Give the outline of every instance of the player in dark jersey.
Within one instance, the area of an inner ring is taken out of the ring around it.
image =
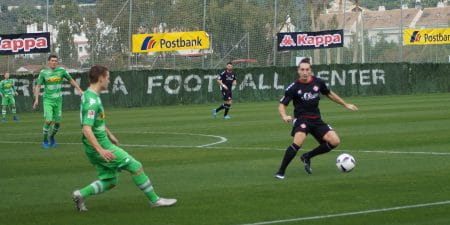
[[[232,87],[237,84],[236,83],[236,75],[233,70],[233,66],[231,62],[230,62],[226,64],[228,65],[227,66],[225,71],[221,72],[217,79],[218,84],[219,82],[221,92],[223,96],[224,102],[223,104],[216,109],[213,109],[213,115],[215,119],[217,116],[217,114],[220,110],[225,109],[224,112],[224,119],[228,119],[232,118],[228,115],[228,113],[231,107],[232,101]]]
[[[275,177],[281,179],[285,179],[285,171],[290,162],[294,158],[301,147],[307,135],[310,134],[319,142],[319,146],[312,150],[303,154],[301,160],[305,166],[305,171],[311,175],[311,159],[318,155],[326,153],[337,147],[340,143],[339,137],[335,131],[329,125],[322,121],[319,106],[320,94],[327,96],[328,98],[350,110],[355,111],[359,109],[354,105],[346,103],[343,99],[329,89],[323,80],[312,75],[311,67],[309,59],[305,59],[300,62],[298,70],[299,79],[287,87],[284,97],[280,101],[278,110],[283,121],[289,123],[293,122],[293,126],[291,134],[294,138],[293,143],[287,148],[281,165]],[[291,100],[294,105],[294,119],[286,113],[286,108]]]

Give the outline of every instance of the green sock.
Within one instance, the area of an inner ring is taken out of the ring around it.
[[[43,130],[44,141],[47,141],[48,140],[48,136],[50,125],[46,123],[44,123]]]
[[[12,107],[12,112],[13,116],[16,116],[16,107]]]
[[[134,182],[144,193],[151,202],[154,203],[159,199],[158,195],[156,194],[150,181],[148,177],[145,173],[146,172],[142,172],[137,175],[132,177],[132,178]]]
[[[116,186],[116,178],[112,178],[114,179],[103,180],[99,180],[95,181],[87,186],[81,189],[80,188],[80,192],[83,197],[87,197],[87,196],[99,194],[111,189]]]
[[[52,128],[52,131],[51,136],[55,136],[58,131],[60,127],[60,124],[59,123],[55,123]]]

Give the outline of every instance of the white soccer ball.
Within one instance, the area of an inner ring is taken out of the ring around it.
[[[356,162],[354,158],[354,157],[349,154],[345,153],[343,153],[337,157],[336,164],[337,168],[342,172],[349,172],[356,166]]]

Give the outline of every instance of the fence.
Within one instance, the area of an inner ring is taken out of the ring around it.
[[[177,69],[200,68],[207,69],[223,67],[227,61],[235,61],[238,67],[284,66],[293,66],[298,56],[311,56],[315,64],[378,63],[391,62],[450,62],[450,45],[402,46],[403,29],[410,27],[417,28],[450,27],[450,7],[446,0],[429,0],[418,3],[413,0],[361,0],[357,1],[347,0],[169,0],[128,0],[124,1],[112,0],[3,0],[0,4],[0,33],[17,33],[43,31],[50,31],[53,39],[52,48],[60,57],[62,64],[74,71],[81,71],[93,64],[105,64],[114,70],[133,69],[153,69],[166,68]],[[212,44],[210,50],[196,51],[183,51],[147,54],[130,54],[130,38],[132,34],[143,33],[159,33],[175,31],[193,31],[204,30],[208,32]],[[344,48],[315,50],[276,52],[276,32],[316,31],[328,29],[344,29],[345,43]],[[28,73],[37,73],[40,67],[45,64],[47,54],[33,54],[35,55],[0,56],[0,69]]]
[[[222,98],[216,80],[218,71],[197,69],[183,70],[164,70],[159,69],[144,71],[117,71],[111,73],[111,84],[107,92],[102,94],[102,102],[107,106],[134,107],[160,105],[189,104],[195,104],[215,102],[220,102]],[[450,64],[421,64],[399,63],[384,63],[382,64],[317,65],[312,68],[316,75],[321,78],[338,94],[344,96],[354,96],[400,94],[427,93],[434,92],[450,92],[450,79],[448,75]],[[238,82],[233,92],[233,97],[236,102],[251,101],[271,101],[275,103],[283,94],[286,86],[296,79],[296,67],[265,67],[255,68],[236,69]],[[31,111],[33,101],[33,91],[37,75],[27,75],[25,76],[13,76],[18,94],[15,101],[20,111]],[[62,86],[65,109],[78,109],[80,97],[75,94],[75,89],[66,81]],[[88,85],[87,73],[71,74],[84,90]]]

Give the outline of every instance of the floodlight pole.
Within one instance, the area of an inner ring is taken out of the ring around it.
[[[401,0],[400,3],[401,3],[400,10],[401,10],[400,13],[400,18],[401,16],[400,21],[400,62],[403,62],[403,37],[404,39],[403,34],[403,0]]]
[[[46,3],[46,31],[48,32],[49,15],[49,0],[47,0]]]
[[[345,32],[346,16],[346,8],[347,0],[344,1],[343,12],[343,22],[342,22],[344,37],[345,37]],[[339,63],[344,63],[344,52],[342,49],[341,54],[342,52],[341,57],[341,62]],[[344,46],[345,48],[345,44],[344,42]],[[343,39],[345,40],[345,38]],[[351,33],[351,30],[350,31]]]
[[[128,64],[128,68],[130,68],[131,64],[132,48],[132,35],[131,31],[132,19],[132,0],[130,0],[129,3],[129,29],[128,33],[129,39],[129,49]]]
[[[206,0],[204,0],[203,3],[203,27],[202,25],[203,31],[207,32],[206,31]],[[204,70],[205,66],[205,55],[202,55],[202,67]],[[211,49],[211,44],[210,47]]]
[[[275,0],[274,3],[274,23],[273,30],[274,34],[273,49],[273,66],[277,65],[276,64],[276,59],[277,41],[277,25],[276,27],[277,21],[277,0]]]

